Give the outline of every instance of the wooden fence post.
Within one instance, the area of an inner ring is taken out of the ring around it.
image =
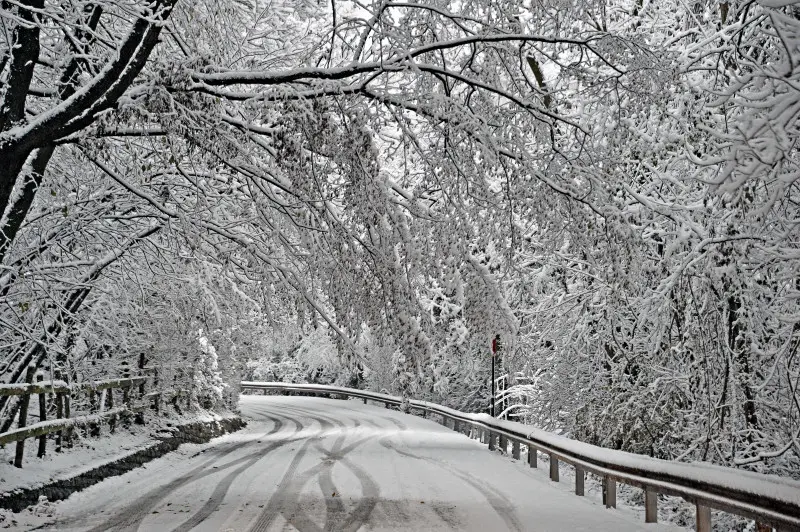
[[[107,406],[110,411],[114,408],[114,399],[113,395],[114,391],[114,388],[108,388],[106,391]],[[109,421],[110,429],[110,433],[114,434],[116,426],[116,415],[112,415]]]
[[[63,419],[63,392],[57,392],[55,396],[56,406],[56,416],[58,420]],[[60,453],[62,450],[63,441],[63,437],[64,429],[56,432],[55,435],[55,451]]]
[[[156,414],[160,413],[161,402],[162,396],[159,390],[159,373],[157,369],[153,369],[153,392],[157,392],[154,396],[154,407]]]
[[[56,418],[60,420],[63,418],[63,392],[54,391],[54,395],[56,407]],[[63,430],[55,432],[55,452],[62,452],[63,438]],[[54,377],[56,381],[62,381],[62,375],[61,371],[57,370],[54,373]]]
[[[133,385],[129,382],[126,386],[122,387],[122,402],[126,410],[120,417],[122,425],[127,428],[130,423],[130,415],[131,407],[130,392]],[[127,360],[122,361],[123,368],[121,373],[123,378],[127,379],[131,378],[130,362]]]
[[[131,385],[122,388],[122,399],[124,406],[126,410],[121,419],[123,426],[126,427],[129,425],[130,421],[131,401],[130,395],[130,391]]]
[[[19,410],[18,425],[19,428],[25,427],[27,422],[27,414],[30,398],[30,394],[26,394],[21,397]],[[22,468],[22,462],[24,454],[24,439],[17,441],[16,445],[14,465],[18,468]],[[25,382],[29,384],[32,383],[36,369],[32,366],[27,367]]]
[[[64,395],[64,415],[67,420],[71,417],[71,390]],[[63,431],[62,438],[66,444],[68,448],[72,448],[72,428],[68,428]]]
[[[145,363],[145,357],[144,353],[140,353],[138,363],[138,373],[140,377],[145,377],[145,371],[144,373]],[[141,411],[136,412],[134,420],[135,424],[144,425],[145,421],[144,416],[144,410],[139,410]],[[139,388],[139,397],[140,401],[144,401],[145,393],[145,379],[140,382]]]
[[[98,404],[97,393],[95,389],[91,389],[89,392],[90,409],[90,413],[93,414],[97,413],[99,409]],[[99,423],[93,421],[89,423],[89,435],[93,437],[100,437],[100,428]]]
[[[520,456],[520,443],[517,439],[512,442],[512,458],[515,459],[519,460]]]
[[[499,444],[502,454],[507,454],[508,440],[506,435],[502,434],[500,434],[499,439]]]
[[[187,413],[191,409],[192,403],[191,399],[192,397],[192,393],[194,389],[195,376],[196,372],[195,366],[193,364],[190,379],[186,397],[186,407]]]
[[[47,397],[45,393],[38,394],[39,408],[39,421],[41,422],[46,421]],[[37,458],[43,458],[46,453],[47,434],[39,435],[39,442],[37,454]],[[44,376],[40,373],[37,377],[37,383],[42,383]]]

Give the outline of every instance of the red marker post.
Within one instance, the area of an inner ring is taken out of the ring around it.
[[[492,353],[491,354],[492,363],[491,370],[491,416],[495,418],[495,400],[496,396],[495,387],[495,364],[496,354],[500,346],[499,344],[500,336],[498,333],[492,341],[491,348]]]

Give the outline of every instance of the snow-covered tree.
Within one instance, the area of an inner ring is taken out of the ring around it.
[[[672,458],[697,458],[796,475],[800,424],[797,230],[798,10],[788,2],[654,2],[649,0],[374,2],[238,2],[159,0],[19,1],[0,4],[4,30],[0,46],[0,315],[4,381],[18,381],[27,366],[85,368],[86,360],[112,375],[127,358],[148,351],[165,378],[193,387],[197,402],[231,393],[250,356],[267,357],[246,371],[283,378],[289,374],[420,395],[466,409],[487,405],[489,342],[500,335],[505,369],[520,378],[513,412],[594,443]],[[190,359],[201,368],[200,375],[177,374]],[[276,350],[265,339],[283,337]],[[14,405],[2,403],[5,420]]]

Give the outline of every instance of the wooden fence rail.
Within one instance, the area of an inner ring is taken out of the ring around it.
[[[429,402],[405,399],[389,395],[334,386],[242,381],[242,390],[256,390],[291,393],[331,394],[381,403],[388,407],[393,406],[440,417],[442,424],[452,429],[478,438],[492,450],[498,449],[506,453],[511,442],[513,456],[519,459],[520,447],[527,447],[529,467],[538,467],[538,453],[549,455],[551,481],[559,482],[559,463],[563,462],[575,468],[575,494],[584,495],[585,473],[592,473],[602,479],[604,505],[609,508],[616,508],[617,483],[623,483],[641,488],[644,492],[646,523],[656,523],[658,494],[678,496],[696,505],[696,529],[702,532],[711,531],[711,508],[753,519],[759,532],[772,529],[800,532],[800,482],[703,463],[685,463],[668,461],[602,448],[536,429],[519,423],[495,419],[486,414],[468,414]]]
[[[7,384],[0,385],[0,396],[66,393],[81,391],[100,391],[115,388],[129,388],[146,382],[149,377],[133,377],[131,378],[123,378],[86,382],[70,386],[66,382],[58,380],[50,381],[40,381],[35,383]]]
[[[0,444],[5,444],[13,442],[20,442],[26,439],[43,436],[53,433],[60,433],[66,429],[77,427],[95,425],[120,416],[129,415],[145,408],[142,404],[133,409],[128,409],[123,407],[117,408],[98,414],[92,414],[66,419],[58,419],[41,422],[24,427],[11,430],[4,433],[0,433]]]
[[[144,424],[143,412],[149,408],[158,410],[163,391],[146,392],[147,382],[158,377],[147,375],[154,371],[144,367],[144,359],[139,359],[139,376],[78,383],[70,385],[59,379],[44,381],[41,375],[34,383],[35,368],[28,368],[24,383],[10,384],[0,384],[0,396],[20,396],[18,410],[17,427],[0,434],[0,445],[16,442],[14,465],[21,469],[23,460],[25,440],[38,437],[37,456],[41,458],[46,454],[47,435],[55,433],[55,451],[61,451],[63,445],[71,446],[72,431],[76,427],[87,427],[91,436],[100,436],[100,425],[107,422],[113,434],[118,420],[127,421],[133,417],[135,423]],[[94,413],[72,417],[71,400],[79,394],[85,394]],[[29,425],[27,421],[31,395],[38,395],[39,411],[39,422]],[[46,420],[48,402],[55,400],[56,419]],[[121,405],[115,407],[114,390],[122,390]],[[167,395],[174,398],[184,396],[181,392],[167,391]]]

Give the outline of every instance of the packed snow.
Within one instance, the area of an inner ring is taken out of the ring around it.
[[[177,451],[122,476],[112,478],[56,504],[42,503],[38,508],[15,516],[17,529],[86,531],[117,530],[227,531],[314,530],[538,530],[647,531],[684,530],[667,524],[645,525],[637,509],[608,510],[601,505],[599,493],[588,492],[585,498],[571,494],[571,484],[550,482],[545,470],[533,470],[525,463],[487,451],[484,445],[426,419],[359,402],[306,397],[242,396],[241,411],[250,420],[247,428],[203,445],[184,445]]]

